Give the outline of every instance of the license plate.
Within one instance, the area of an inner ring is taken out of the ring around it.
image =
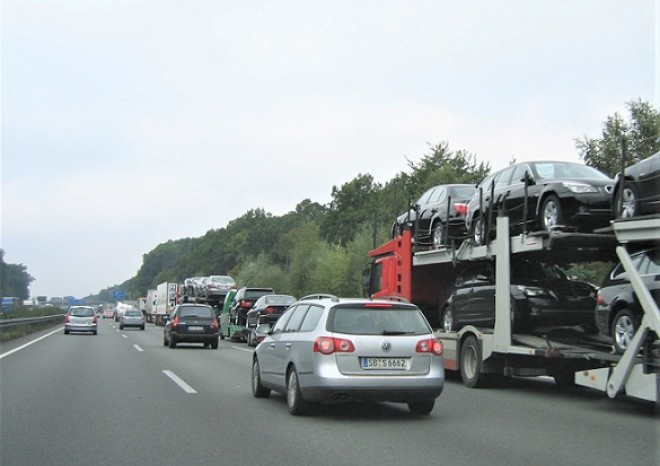
[[[191,332],[202,332],[204,331],[204,327],[200,326],[190,326],[189,328],[188,326],[188,331]]]
[[[363,369],[368,370],[406,370],[408,367],[410,358],[361,358],[361,365]]]

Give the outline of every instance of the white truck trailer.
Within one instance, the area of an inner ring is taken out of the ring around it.
[[[152,318],[152,321],[158,325],[164,325],[164,317],[169,316],[175,306],[179,300],[179,284],[175,282],[164,282],[157,285],[156,294],[156,300],[155,313]]]

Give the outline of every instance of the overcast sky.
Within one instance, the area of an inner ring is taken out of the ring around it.
[[[579,161],[574,140],[586,134],[598,138],[604,118],[617,112],[627,117],[625,103],[640,98],[658,106],[660,0],[484,0],[474,1],[436,0],[229,1],[221,0],[2,0],[2,247],[6,262],[24,264],[34,279],[31,295],[84,297],[135,276],[145,254],[168,240],[202,236],[257,207],[281,216],[305,199],[327,204],[333,188],[368,172],[380,183],[407,169],[406,160],[419,161],[431,144],[447,141],[451,150],[464,149],[497,169],[512,160],[555,159]]]

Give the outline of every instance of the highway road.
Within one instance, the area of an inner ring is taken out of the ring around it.
[[[548,379],[515,379],[494,389],[466,389],[456,377],[451,377],[430,416],[412,416],[405,405],[383,404],[321,406],[305,417],[289,416],[283,396],[275,394],[267,399],[254,399],[250,390],[251,350],[243,344],[221,341],[219,350],[205,349],[200,345],[179,345],[175,350],[162,346],[162,329],[149,324],[145,331],[127,329],[120,332],[112,320],[101,320],[98,336],[82,334],[64,335],[61,326],[0,345],[0,466],[41,465],[169,465],[173,464],[222,465],[448,465],[592,465],[625,464],[640,466],[660,464],[658,406],[627,398],[610,400],[604,394],[583,388],[559,389]]]

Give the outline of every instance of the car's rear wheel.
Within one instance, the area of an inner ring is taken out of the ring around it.
[[[299,379],[295,367],[290,367],[287,378],[287,404],[289,411],[292,415],[304,415],[308,408],[307,402],[303,399],[299,384]]]
[[[629,309],[625,308],[618,311],[612,323],[611,333],[612,337],[612,341],[615,351],[620,354],[624,352],[630,344],[639,325],[637,318]]]
[[[122,326],[121,324],[119,327],[120,330],[123,330],[124,328],[123,324]]]
[[[486,243],[486,229],[484,219],[478,216],[477,216],[474,221],[472,225],[472,239],[474,244],[478,246]]]
[[[435,400],[425,400],[421,401],[412,402],[408,403],[409,410],[414,414],[419,415],[429,415],[434,408]]]
[[[265,398],[270,396],[271,390],[266,388],[261,384],[260,373],[260,368],[258,360],[256,358],[253,360],[252,373],[252,388],[253,396],[257,398]]]
[[[432,232],[432,243],[434,250],[446,246],[447,240],[445,233],[445,226],[439,221],[437,221],[434,226]]]
[[[65,329],[64,332],[65,335],[67,335],[71,332],[70,331]]]
[[[453,310],[451,307],[447,307],[443,310],[441,319],[443,331],[446,332],[452,332],[456,330],[456,323]]]
[[[549,195],[543,202],[540,214],[540,220],[542,229],[548,231],[554,227],[563,224],[563,215],[560,202],[557,196],[553,195]]]
[[[174,336],[170,336],[168,343],[169,347],[170,348],[175,348],[177,343],[176,342]]]
[[[210,343],[211,348],[215,350],[216,348],[217,350],[219,346],[219,342],[217,338]]]
[[[636,216],[638,208],[638,197],[634,187],[626,184],[623,188],[618,191],[615,200],[615,210],[617,219],[624,218],[630,218]]]

